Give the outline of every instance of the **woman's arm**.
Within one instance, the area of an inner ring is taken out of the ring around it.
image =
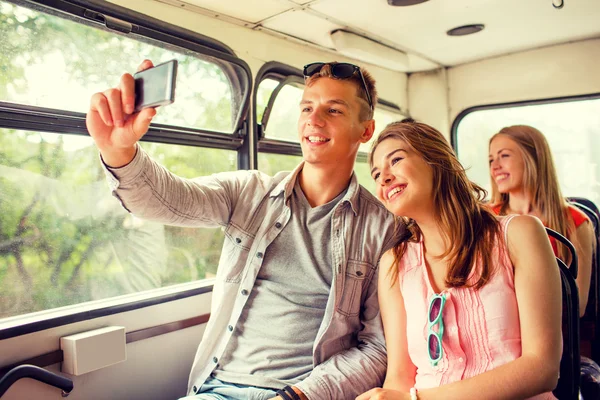
[[[595,233],[591,222],[586,221],[577,228],[575,233],[577,240],[576,250],[578,258],[578,276],[576,280],[578,288],[580,311],[580,316],[584,315],[588,300],[592,269],[592,260],[593,250],[595,243]]]
[[[373,389],[357,397],[356,400],[366,400],[380,398],[381,393],[386,393],[386,397],[392,395],[399,399],[410,399],[409,392],[415,381],[416,368],[409,357],[407,346],[406,325],[406,313],[398,279],[392,280],[390,268],[394,260],[393,250],[389,250],[382,256],[379,266],[378,297],[386,341],[388,363],[386,377],[384,382],[383,389],[379,388]]]
[[[394,261],[393,250],[388,250],[381,259],[379,276],[378,295],[385,336],[388,359],[388,367],[383,388],[402,390],[408,392],[415,382],[416,368],[410,358],[408,351],[406,323],[406,314],[403,297],[401,292],[398,277],[393,282],[390,269]]]
[[[525,399],[554,389],[557,383],[562,348],[561,329],[561,287],[559,271],[544,228],[537,218],[529,216],[517,216],[510,222],[508,233],[508,247],[515,272],[515,288],[520,317],[522,354],[519,358],[497,368],[474,377],[435,388],[419,390],[418,400],[442,399],[449,400],[461,400],[473,398],[480,398],[488,400],[502,400]],[[363,399],[407,399],[407,385],[398,386],[398,391],[385,392],[381,389],[375,389],[366,393],[371,395]],[[387,343],[391,343],[393,339],[389,338]]]

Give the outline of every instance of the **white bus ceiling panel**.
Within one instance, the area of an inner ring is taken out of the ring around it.
[[[179,7],[152,0],[113,0],[112,2],[119,5],[195,32],[211,37],[224,43],[233,49],[236,54],[250,65],[254,76],[262,64],[271,61],[278,61],[300,69],[309,62],[335,60],[341,62],[350,62],[365,66],[379,82],[386,82],[378,87],[380,97],[392,102],[405,111],[409,105],[406,94],[407,84],[407,77],[405,73],[393,71],[373,65],[361,63],[333,52],[309,45],[293,39],[288,39],[262,31],[253,29],[195,12],[191,12]]]
[[[600,12],[600,2],[596,0],[565,1],[564,9],[556,10],[549,0],[524,1],[520,0],[436,0],[409,7],[390,7],[386,1],[354,0],[322,0],[310,5],[311,9],[320,12],[336,21],[342,21],[353,28],[364,31],[390,42],[396,47],[419,55],[445,66],[452,66],[499,55],[566,42],[596,37],[600,34],[599,16]],[[482,32],[466,37],[451,37],[444,34],[448,30],[464,24],[482,23],[486,26]],[[368,10],[368,17],[363,13],[356,10]]]
[[[236,0],[185,0],[183,8],[187,7],[187,4],[209,10],[218,14],[224,14],[229,16],[235,18],[255,24],[273,15],[279,14],[294,7],[294,4],[283,0],[246,0],[242,1]]]
[[[472,106],[535,99],[552,98],[595,93],[600,92],[600,39],[593,39],[543,48],[504,56],[468,64],[449,69],[448,73],[450,112],[450,120],[453,121],[460,112]]]

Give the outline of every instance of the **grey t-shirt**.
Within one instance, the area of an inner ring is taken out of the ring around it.
[[[308,376],[313,368],[313,346],[324,314],[332,283],[333,271],[330,243],[332,214],[335,206],[344,196],[345,191],[328,203],[312,209],[297,181],[293,193],[290,197],[291,219],[265,252],[264,261],[236,329],[214,373],[217,378],[226,382],[260,387],[279,388],[287,384],[295,384]]]

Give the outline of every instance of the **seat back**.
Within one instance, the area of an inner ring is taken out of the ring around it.
[[[573,400],[579,400],[580,380],[580,359],[579,336],[579,302],[577,285],[575,280],[575,276],[577,272],[577,256],[573,246],[565,237],[546,227],[547,234],[567,246],[571,252],[571,264],[568,268],[563,261],[556,257],[560,273],[561,278],[563,309],[563,351],[560,364],[560,375],[557,386],[552,392],[558,399]]]
[[[585,313],[581,320],[582,340],[591,344],[591,357],[595,362],[600,364],[600,262],[600,215],[597,208],[593,202],[583,198],[569,198],[571,204],[585,213],[592,223],[595,232],[596,242],[595,250],[592,259],[592,269],[589,296]]]

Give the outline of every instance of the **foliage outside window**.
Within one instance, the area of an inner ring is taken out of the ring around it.
[[[168,107],[161,108],[153,122],[157,123],[231,133],[237,111],[232,105],[236,104],[233,91],[227,76],[216,62],[200,59],[194,52],[145,39],[146,43],[106,30],[99,29],[100,25],[96,24],[92,26],[14,5],[0,0],[0,82],[0,100],[36,106],[81,112],[87,112],[91,94],[118,85],[121,75],[127,71],[134,73],[142,60],[149,59],[158,64],[173,59],[179,60],[176,90],[176,101]]]
[[[585,197],[600,205],[600,164],[596,161],[600,158],[598,132],[600,125],[600,99],[586,100],[480,110],[469,113],[462,119],[457,127],[456,142],[459,159],[466,169],[470,179],[487,189],[491,188],[488,159],[489,151],[489,139],[503,127],[514,125],[530,125],[541,131],[546,137],[551,149],[563,195]]]
[[[69,133],[52,133],[4,128],[0,126],[0,299],[0,319],[12,316],[157,288],[212,276],[216,271],[223,239],[222,230],[178,228],[141,220],[124,210],[108,189],[97,151],[89,137]],[[180,60],[176,103],[160,109],[155,122],[231,133],[238,101],[223,70],[213,60],[163,44],[136,41],[127,37],[0,1],[0,101],[72,111],[86,112],[92,93],[117,84],[120,74],[126,70],[135,70],[135,64],[147,57],[157,63],[173,58]],[[155,159],[176,174],[188,178],[237,169],[237,151],[143,142],[141,146]]]
[[[272,176],[278,172],[283,171],[292,171],[302,160],[302,156],[287,155],[267,153],[262,152],[258,154],[258,170]]]

